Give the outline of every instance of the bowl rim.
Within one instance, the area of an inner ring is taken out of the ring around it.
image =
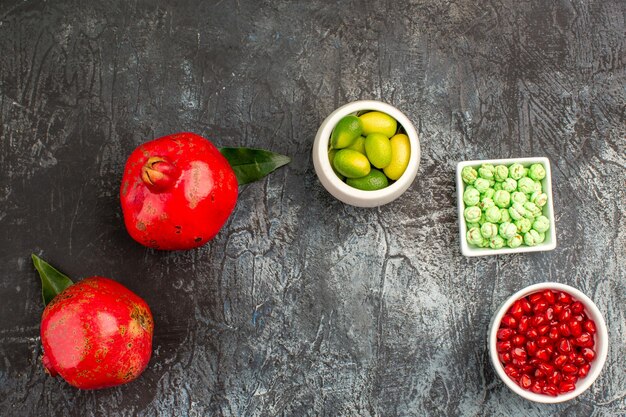
[[[332,112],[322,123],[317,131],[313,147],[313,160],[316,173],[325,189],[338,199],[348,204],[363,207],[373,207],[389,203],[399,197],[413,182],[417,174],[421,156],[421,152],[418,134],[413,124],[404,113],[392,105],[377,100],[358,100],[343,105]],[[348,185],[337,177],[332,168],[327,155],[330,138],[332,131],[341,118],[347,115],[355,113],[362,110],[380,111],[387,114],[394,118],[403,128],[408,136],[411,152],[406,170],[398,180],[384,189],[372,191],[359,190]]]
[[[603,316],[593,301],[585,294],[576,288],[569,285],[555,282],[542,282],[525,287],[514,293],[505,300],[493,316],[490,325],[488,336],[488,347],[490,359],[493,367],[500,378],[512,391],[526,399],[536,402],[554,404],[570,400],[580,395],[592,385],[600,374],[605,364],[608,353],[608,330]],[[589,317],[596,323],[597,331],[595,335],[596,358],[592,363],[589,375],[577,382],[575,391],[553,397],[536,393],[522,389],[505,372],[499,360],[496,348],[497,338],[497,331],[502,318],[514,302],[525,296],[545,289],[549,289],[567,292],[584,305]]]
[[[551,172],[550,160],[546,157],[523,157],[519,158],[490,159],[462,161],[457,164],[456,175],[457,203],[459,227],[459,238],[461,250],[463,256],[472,257],[533,252],[546,251],[554,250],[557,246],[556,227],[554,212]],[[535,246],[521,246],[517,248],[503,248],[499,249],[483,248],[476,248],[472,247],[467,243],[466,236],[466,225],[464,214],[465,204],[463,200],[463,193],[465,186],[461,174],[463,168],[467,166],[476,166],[487,163],[495,165],[506,165],[516,163],[527,165],[534,163],[542,163],[546,171],[546,176],[543,181],[544,191],[549,197],[546,206],[546,216],[549,220],[551,225],[549,237],[545,242]]]

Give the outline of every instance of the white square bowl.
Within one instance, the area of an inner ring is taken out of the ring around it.
[[[459,162],[457,165],[456,175],[457,197],[459,224],[459,233],[461,252],[466,256],[470,257],[507,254],[528,252],[547,251],[552,250],[556,248],[556,233],[554,213],[550,163],[547,157],[531,157],[529,158],[498,159],[467,161]],[[535,246],[521,246],[517,248],[503,248],[499,249],[483,248],[474,247],[469,245],[466,238],[467,228],[464,216],[465,204],[463,200],[463,196],[465,185],[461,176],[462,169],[468,165],[477,169],[484,163],[496,165],[504,165],[509,166],[514,163],[519,163],[527,168],[531,165],[537,163],[541,163],[545,168],[546,174],[545,178],[541,181],[543,190],[548,195],[548,201],[542,209],[543,213],[550,221],[550,228],[543,243]]]

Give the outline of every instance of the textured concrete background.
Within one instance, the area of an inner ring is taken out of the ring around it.
[[[2,0],[0,7],[0,410],[1,416],[78,415],[234,415],[605,416],[626,414],[626,171],[624,3],[618,0],[500,1],[322,1],[26,1]],[[218,237],[201,249],[182,253],[155,252],[137,245],[124,230],[117,195],[125,157],[142,141],[183,130],[198,132],[222,146],[259,146],[292,156],[293,163],[261,182],[242,187],[236,211]],[[120,281],[147,300],[156,318],[153,359],[140,379],[124,387],[83,393],[44,374],[39,358],[40,283],[28,256],[36,252],[76,279],[100,273]],[[485,339],[491,314],[508,295],[524,286],[549,279],[576,286],[596,301],[608,323],[611,343],[607,365],[596,383],[579,399],[553,406],[525,402],[497,379],[488,360]],[[354,99],[379,99],[401,108],[419,129],[423,154],[418,179],[399,201],[377,209],[358,209],[336,202],[317,182],[309,153],[318,124],[335,108]],[[554,252],[466,259],[459,252],[454,179],[455,164],[463,159],[546,156],[552,161],[558,247]]]

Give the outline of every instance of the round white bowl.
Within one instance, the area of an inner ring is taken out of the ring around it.
[[[349,103],[335,110],[323,121],[316,135],[313,147],[313,162],[316,173],[320,181],[326,190],[337,199],[347,204],[360,207],[374,207],[386,204],[398,198],[413,182],[417,174],[420,157],[420,147],[417,133],[412,123],[402,112],[390,105],[382,102],[370,100],[362,100]],[[339,179],[332,169],[328,156],[329,142],[333,128],[344,116],[356,113],[363,110],[371,110],[383,112],[394,118],[404,129],[409,139],[411,151],[409,162],[405,172],[397,181],[384,189],[373,191],[365,191],[354,188]]]
[[[546,282],[529,286],[517,292],[507,299],[492,319],[488,339],[488,343],[491,362],[500,378],[512,391],[529,400],[541,403],[558,403],[570,400],[580,395],[589,388],[600,374],[606,361],[608,350],[608,331],[602,315],[592,300],[583,293],[575,288],[564,284],[552,282]],[[597,331],[594,338],[595,342],[594,348],[597,357],[591,362],[590,370],[587,376],[577,381],[575,390],[555,397],[536,393],[523,389],[512,380],[505,372],[500,362],[496,348],[497,332],[502,318],[515,301],[525,296],[548,289],[567,292],[584,305],[586,314],[596,323]]]

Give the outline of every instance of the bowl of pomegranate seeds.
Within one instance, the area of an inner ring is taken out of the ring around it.
[[[573,287],[558,283],[547,282],[529,286],[512,295],[501,307],[493,319],[489,334],[489,348],[491,361],[498,375],[510,389],[524,398],[541,403],[558,403],[572,399],[587,390],[599,375],[606,360],[608,349],[608,332],[602,315],[591,299]]]

